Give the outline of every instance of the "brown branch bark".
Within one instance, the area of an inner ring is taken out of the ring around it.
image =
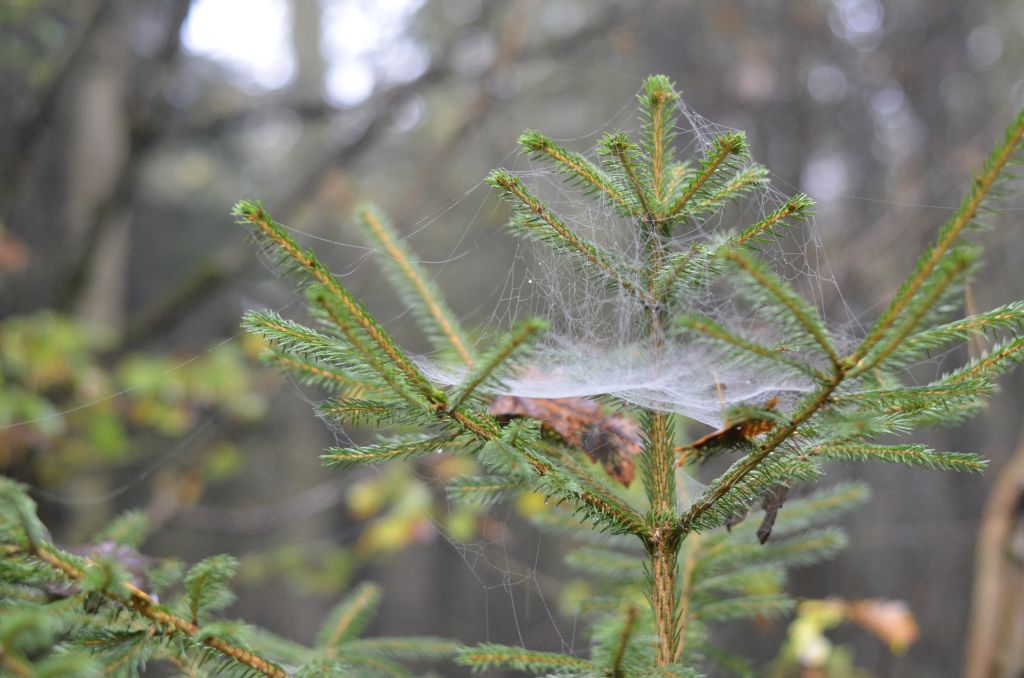
[[[1016,678],[1024,674],[1024,433],[1022,433],[1013,456],[1002,470],[991,494],[982,519],[977,543],[972,605],[966,650],[965,678]]]

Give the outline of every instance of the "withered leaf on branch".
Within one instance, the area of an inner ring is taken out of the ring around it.
[[[779,511],[783,505],[789,490],[787,485],[781,484],[773,487],[766,492],[762,497],[761,504],[765,512],[760,526],[757,531],[757,535],[760,543],[765,544],[770,536]]]
[[[744,507],[738,508],[727,518],[724,524],[727,530],[731,532],[732,528],[743,522],[749,513],[750,507],[745,505]]]
[[[501,419],[524,417],[540,421],[546,430],[556,435],[569,445],[583,449],[592,460],[601,463],[606,472],[617,481],[628,487],[634,476],[633,456],[641,453],[642,447],[639,425],[632,419],[620,413],[604,413],[599,403],[580,397],[552,399],[529,398],[504,395],[496,398],[489,407],[489,413]]]
[[[761,505],[764,511],[762,521],[757,531],[757,536],[760,543],[765,544],[770,537],[779,511],[783,505],[789,490],[788,486],[779,484],[771,488],[761,496]],[[750,505],[736,509],[726,520],[724,524],[728,531],[743,522],[749,513]]]
[[[761,412],[753,411],[742,417],[733,421],[727,420],[722,427],[681,448],[684,451],[703,453],[706,458],[716,451],[724,449],[741,447],[746,444],[751,437],[769,432],[775,428],[775,420],[770,415],[778,403],[778,398],[772,398],[759,408]],[[688,460],[690,454],[685,454],[681,457],[680,462]]]

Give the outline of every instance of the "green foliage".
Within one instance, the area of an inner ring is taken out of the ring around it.
[[[211,556],[190,568],[179,586],[171,585],[163,562],[141,558],[133,548],[114,551],[113,556],[99,557],[100,545],[79,549],[91,556],[76,556],[50,542],[23,487],[0,477],[0,630],[0,673],[21,676],[139,676],[151,662],[194,676],[269,676],[280,678],[289,675],[344,676],[410,676],[403,662],[435,660],[453,656],[459,646],[437,638],[417,637],[361,639],[360,635],[374,613],[381,594],[372,584],[358,587],[329,615],[316,647],[305,647],[244,624],[215,616],[235,599],[228,585],[238,563],[230,556]],[[127,533],[138,539],[139,521],[135,515],[123,516],[100,533],[110,538]]]
[[[234,600],[234,596],[227,586],[228,581],[233,577],[238,564],[234,557],[223,555],[214,555],[196,564],[186,573],[184,581],[186,595],[185,600],[187,613],[189,614],[193,624],[198,624],[201,618],[208,612],[220,611],[229,606]]]
[[[670,340],[713,346],[715,359],[752,371],[767,364],[807,386],[798,392],[730,407],[723,428],[683,446],[676,439],[678,415],[632,406],[610,395],[603,402],[638,428],[638,488],[596,472],[584,438],[542,419],[493,411],[503,380],[522,360],[545,324],[531,318],[478,354],[419,261],[374,207],[357,209],[357,220],[383,255],[388,277],[434,346],[460,360],[463,379],[455,386],[434,381],[312,251],[304,250],[258,202],[240,202],[233,213],[271,259],[300,281],[318,330],[264,311],[249,313],[243,323],[267,344],[269,360],[334,394],[316,410],[336,425],[370,424],[383,429],[381,440],[358,448],[327,450],[325,464],[340,466],[434,457],[437,450],[461,461],[467,477],[449,478],[452,495],[483,504],[521,490],[552,505],[537,517],[549,528],[583,543],[568,559],[583,574],[591,593],[581,611],[592,621],[588,658],[489,644],[465,649],[435,638],[359,639],[380,598],[374,586],[360,586],[333,611],[313,649],[213,616],[229,604],[233,559],[214,555],[189,569],[180,587],[169,576],[159,604],[117,555],[76,556],[51,544],[23,490],[9,481],[0,486],[4,607],[37,615],[10,629],[10,661],[42,664],[91,650],[81,667],[123,665],[130,674],[151,661],[166,660],[188,671],[273,675],[408,675],[401,660],[448,656],[478,672],[504,667],[543,675],[696,676],[706,666],[750,674],[747,662],[714,644],[714,625],[786,614],[794,605],[783,589],[788,571],[832,557],[847,540],[830,522],[868,497],[860,485],[841,485],[808,495],[800,486],[821,478],[830,460],[881,460],[944,470],[980,471],[984,462],[969,453],[938,453],[911,442],[876,440],[962,418],[977,410],[995,388],[994,379],[1023,357],[1019,304],[957,320],[952,317],[959,292],[975,268],[979,249],[964,238],[1020,153],[1024,112],[1012,123],[962,202],[872,328],[852,349],[837,339],[818,309],[768,263],[759,248],[811,213],[808,196],[793,195],[753,223],[737,225],[696,244],[677,237],[690,222],[707,220],[768,182],[767,171],[750,162],[743,132],[717,134],[694,164],[676,161],[671,144],[679,111],[678,95],[667,77],[648,78],[640,96],[643,123],[640,142],[621,132],[604,135],[597,148],[600,167],[531,130],[520,137],[520,145],[617,210],[636,232],[648,258],[637,264],[576,232],[510,171],[497,169],[487,179],[511,208],[510,230],[548,245],[580,271],[639,300],[641,326],[655,348]],[[699,310],[675,318],[669,301],[709,289],[728,290],[758,323],[780,331],[771,342]],[[916,384],[905,371],[927,352],[979,335],[997,338],[990,352],[928,384]],[[729,453],[733,462],[695,495],[677,466]],[[104,533],[111,540],[137,545],[139,528],[128,517]],[[43,595],[58,580],[67,584],[62,601]]]
[[[645,296],[638,283],[634,280],[628,266],[614,255],[576,233],[527,189],[519,178],[505,170],[495,170],[488,176],[487,183],[501,190],[503,195],[513,208],[514,214],[508,226],[515,233],[548,244],[565,255],[585,273],[601,276],[609,282],[639,296]],[[618,187],[610,186],[609,190],[619,193]]]
[[[457,354],[460,360],[471,366],[473,359],[468,339],[434,283],[413,254],[395,232],[385,215],[371,205],[364,205],[355,210],[356,221],[363,226],[368,242],[382,249],[385,256],[379,258],[389,281],[394,287],[407,307],[411,309],[419,326],[439,350],[450,349]]]
[[[94,470],[100,465],[115,466],[137,461],[146,447],[139,440],[152,440],[153,434],[166,439],[180,438],[194,429],[204,416],[214,413],[240,423],[253,422],[264,413],[265,403],[256,381],[246,342],[225,342],[184,363],[169,356],[136,353],[119,355],[112,332],[49,311],[4,319],[0,331],[0,469],[15,475],[33,474],[44,485],[57,485],[84,469]]]
[[[546,323],[538,319],[531,319],[495,343],[494,347],[483,356],[479,363],[467,376],[454,392],[451,407],[457,409],[476,393],[480,391],[494,392],[502,386],[501,371],[507,368],[513,357],[521,356],[529,347],[529,341],[533,336],[546,329]]]
[[[353,638],[358,637],[372,618],[376,611],[381,599],[381,592],[378,587],[370,584],[362,584],[344,600],[340,602],[330,614],[326,623],[322,626],[317,638],[317,646],[326,649],[335,649],[340,645]]]
[[[371,207],[357,209],[357,220],[386,257],[381,265],[435,347],[453,352],[468,370],[460,386],[433,384],[350,293],[256,203],[240,203],[235,213],[285,271],[296,271],[311,289],[311,306],[325,327],[323,334],[280,319],[247,323],[297,363],[283,365],[308,378],[310,366],[354,379],[363,391],[342,394],[317,409],[338,423],[420,427],[423,434],[325,454],[325,463],[341,466],[423,456],[435,451],[473,458],[487,474],[452,480],[449,495],[485,505],[526,487],[567,510],[571,518],[546,522],[576,537],[587,523],[608,534],[636,536],[639,549],[623,551],[592,540],[569,560],[604,591],[593,599],[594,633],[590,660],[488,644],[461,651],[458,661],[480,671],[496,666],[556,675],[681,675],[708,660],[735,669],[744,662],[708,642],[709,624],[784,614],[793,606],[782,590],[786,570],[827,559],[846,544],[843,534],[826,523],[867,497],[862,486],[844,485],[783,504],[788,488],[819,479],[828,460],[881,460],[934,469],[980,471],[984,461],[967,453],[938,453],[913,443],[877,443],[876,437],[959,420],[977,410],[994,389],[993,379],[1022,356],[1020,304],[958,320],[949,317],[978,257],[978,248],[962,239],[1009,165],[1018,159],[1024,113],[1011,125],[962,204],[866,337],[849,354],[836,340],[818,309],[760,258],[759,248],[811,213],[812,201],[802,193],[782,201],[758,221],[679,248],[670,238],[681,225],[706,218],[768,183],[768,172],[749,161],[747,141],[740,131],[716,135],[695,165],[675,160],[672,144],[679,108],[678,94],[667,77],[648,78],[640,95],[642,127],[639,143],[623,132],[605,134],[597,148],[600,166],[531,129],[519,137],[521,147],[631,220],[650,257],[640,268],[574,230],[514,174],[500,168],[487,177],[511,208],[510,230],[550,246],[585,275],[627,292],[645,305],[651,332],[670,326],[690,342],[713,345],[719,358],[754,371],[766,365],[812,386],[796,403],[749,403],[728,409],[723,431],[689,446],[675,445],[675,415],[645,410],[634,412],[643,430],[639,467],[643,497],[597,477],[580,460],[586,451],[546,440],[536,424],[494,419],[487,406],[501,390],[501,376],[526,355],[520,352],[543,326],[531,319],[478,358],[428,274],[380,213]],[[773,344],[698,312],[671,318],[664,302],[713,286],[731,288],[761,322],[781,332]],[[929,352],[978,335],[1004,337],[988,354],[930,384],[903,383],[903,371]],[[683,498],[675,476],[676,451],[692,461],[729,451],[739,455],[699,496]],[[765,509],[759,520],[740,521],[758,501]]]
[[[92,540],[95,543],[110,541],[116,544],[136,549],[140,547],[146,536],[148,529],[148,521],[145,514],[140,511],[129,511],[122,514],[95,535]]]
[[[476,673],[499,667],[531,672],[540,675],[593,675],[596,667],[588,661],[567,655],[558,653],[530,651],[525,649],[492,644],[483,644],[461,650],[456,658],[458,663],[472,668]]]

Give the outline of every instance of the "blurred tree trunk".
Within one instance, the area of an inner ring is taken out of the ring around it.
[[[85,322],[112,329],[120,335],[125,327],[131,251],[132,216],[136,182],[140,174],[142,158],[149,147],[148,139],[162,109],[160,95],[164,82],[178,54],[180,29],[191,3],[135,3],[115,2],[101,18],[73,67],[77,69],[67,99],[68,116],[65,122],[67,143],[64,242],[71,243],[76,258],[63,293],[64,306]],[[68,532],[75,540],[84,539],[107,520],[110,512],[105,502],[95,502],[74,511]],[[147,19],[160,21],[160,38],[148,59],[140,60],[138,45],[132,42],[133,35]],[[105,496],[111,479],[106,476],[86,476],[76,479],[71,495],[90,497]]]
[[[74,291],[73,310],[76,316],[91,324],[120,330],[124,320],[129,244],[129,218],[124,210],[109,211],[102,209],[116,189],[127,164],[130,142],[129,123],[125,108],[130,52],[127,43],[124,12],[114,11],[107,14],[95,37],[81,55],[80,70],[70,97],[72,115],[68,121],[66,241],[89,253],[83,278]],[[74,542],[86,539],[108,519],[110,512],[106,502],[88,502],[70,513],[68,530]],[[100,497],[107,494],[111,480],[107,474],[86,474],[75,479],[70,489],[73,496]]]
[[[297,73],[292,87],[299,101],[303,103],[318,103],[322,101],[327,65],[321,50],[322,4],[319,0],[291,0],[293,22],[292,39],[296,61]]]
[[[975,578],[965,673],[966,678],[1018,678],[1024,675],[1024,435],[1022,435],[1014,455],[1001,472],[984,513],[977,545]]]

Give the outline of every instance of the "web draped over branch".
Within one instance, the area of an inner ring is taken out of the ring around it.
[[[741,404],[759,405],[774,399],[785,408],[814,388],[813,371],[825,367],[819,350],[794,342],[785,320],[762,313],[755,287],[714,251],[729,242],[757,250],[756,256],[779,277],[821,306],[834,280],[817,266],[825,259],[805,195],[792,198],[771,187],[766,170],[750,159],[741,133],[709,122],[678,101],[677,122],[665,136],[677,151],[662,173],[667,212],[673,197],[683,208],[665,228],[644,229],[638,224],[636,199],[608,141],[627,143],[625,133],[607,135],[597,149],[584,153],[563,148],[538,132],[527,132],[519,142],[527,149],[528,167],[509,175],[581,244],[574,250],[559,236],[549,237],[550,224],[530,224],[531,214],[514,214],[510,228],[526,238],[526,265],[517,268],[515,290],[492,315],[492,322],[532,316],[544,318],[550,327],[515,373],[503,380],[502,394],[540,398],[612,396],[645,408],[672,412],[719,427],[728,409]],[[676,323],[681,319],[700,317],[755,345],[774,346],[777,357],[735,351],[737,346],[708,337],[711,327],[687,328]],[[421,356],[417,362],[432,379],[447,386],[461,382],[465,369]],[[643,279],[652,248],[662,253],[663,271],[659,280]],[[649,324],[651,306],[660,306],[671,324],[652,334]],[[598,189],[586,172],[597,172],[612,191]],[[851,342],[830,329],[830,341],[841,346]],[[736,145],[722,154],[723,139]],[[800,209],[778,216],[794,203]],[[761,224],[764,231],[746,233]]]

